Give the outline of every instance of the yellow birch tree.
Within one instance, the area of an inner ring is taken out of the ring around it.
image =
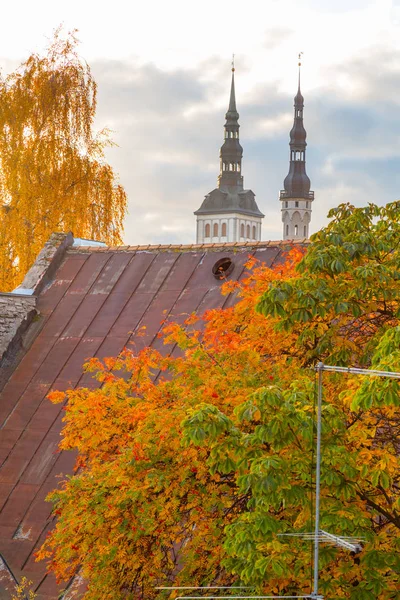
[[[5,291],[13,289],[21,280],[50,234],[55,231],[72,231],[75,236],[101,240],[114,245],[121,242],[122,225],[127,203],[126,194],[122,186],[118,184],[113,169],[105,162],[104,149],[112,144],[107,129],[95,134],[93,129],[96,107],[96,86],[89,65],[78,56],[75,31],[63,37],[59,28],[55,33],[45,55],[32,54],[16,71],[0,79],[0,290]]]

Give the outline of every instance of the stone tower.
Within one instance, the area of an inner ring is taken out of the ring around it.
[[[290,133],[290,165],[289,172],[284,181],[284,189],[280,193],[283,227],[283,239],[308,238],[314,192],[310,190],[310,180],[306,172],[306,131],[303,124],[303,117],[304,99],[300,90],[300,74],[301,62],[299,62],[299,69],[298,90],[294,100],[294,123]]]
[[[243,150],[239,142],[239,115],[236,108],[234,73],[235,68],[232,64],[232,79],[229,106],[224,127],[224,142],[220,151],[220,171],[217,188],[207,194],[200,208],[194,213],[197,218],[197,228],[196,239],[197,243],[210,243],[261,240],[261,221],[264,216],[259,210],[252,190],[243,190],[242,161]]]

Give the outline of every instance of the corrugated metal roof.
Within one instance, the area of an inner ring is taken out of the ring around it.
[[[270,266],[283,259],[292,242],[260,242],[253,243],[116,247],[70,247],[52,282],[39,294],[37,306],[43,319],[43,326],[2,391],[0,398],[0,510],[0,552],[18,580],[24,575],[35,583],[39,600],[57,599],[59,588],[52,575],[45,575],[45,563],[36,563],[34,557],[52,523],[51,505],[43,500],[59,482],[58,474],[72,473],[74,458],[73,453],[58,453],[57,448],[62,426],[62,406],[51,404],[45,397],[51,389],[63,390],[80,385],[93,386],[100,385],[88,375],[82,375],[82,364],[89,357],[115,356],[126,346],[140,348],[146,345],[162,346],[157,337],[165,318],[180,320],[193,311],[201,314],[208,309],[232,304],[232,298],[220,294],[221,282],[214,277],[211,267],[222,258],[229,257],[235,265],[229,279],[240,279],[244,272],[244,265],[250,254]],[[3,590],[0,598],[9,598],[10,594]]]

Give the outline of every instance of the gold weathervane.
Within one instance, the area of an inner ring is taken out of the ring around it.
[[[300,52],[298,55],[298,66],[301,67],[301,64],[303,52]]]
[[[235,54],[232,54],[232,63],[231,61],[232,67],[232,72],[235,72],[235,63],[234,65]]]

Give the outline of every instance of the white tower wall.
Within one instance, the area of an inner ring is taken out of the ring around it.
[[[291,198],[286,200],[281,198],[282,207],[283,237],[284,240],[293,239],[303,239],[309,237],[309,226],[311,219],[312,199],[307,200],[303,198]]]
[[[246,216],[239,213],[219,213],[221,214],[203,215],[197,215],[197,228],[196,243],[213,243],[236,242],[257,241],[261,241],[261,231],[262,217],[258,218],[251,216]]]

